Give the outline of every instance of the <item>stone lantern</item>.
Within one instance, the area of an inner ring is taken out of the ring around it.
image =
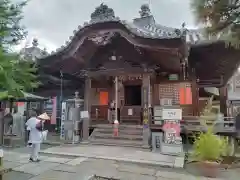
[[[80,108],[81,104],[81,101],[79,97],[79,93],[77,90],[75,93],[74,103],[75,101],[75,108]]]

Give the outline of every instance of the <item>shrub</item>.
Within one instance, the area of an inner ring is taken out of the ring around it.
[[[220,161],[222,156],[225,155],[226,155],[228,146],[227,139],[219,137],[213,133],[211,128],[210,127],[206,133],[200,133],[199,137],[197,137],[194,143],[194,145],[193,158],[198,161],[205,161],[216,162]]]

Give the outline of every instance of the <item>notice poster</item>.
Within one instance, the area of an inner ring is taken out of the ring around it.
[[[174,121],[175,120],[168,120],[170,121],[165,121],[164,126],[163,124],[164,136],[164,142],[168,144],[176,144],[176,140],[180,135],[180,124],[178,120]]]
[[[51,124],[56,124],[57,110],[57,97],[53,97],[52,100],[52,111],[51,120]]]

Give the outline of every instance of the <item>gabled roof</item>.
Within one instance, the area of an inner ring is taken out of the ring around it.
[[[96,11],[93,19],[93,15],[90,21],[84,23],[83,26],[79,25],[77,30],[73,30],[73,35],[69,37],[68,41],[54,52],[54,50],[51,54],[41,58],[39,60],[53,57],[57,55],[64,54],[69,48],[73,46],[74,42],[78,41],[78,43],[83,43],[84,40],[93,33],[100,32],[100,31],[105,32],[107,31],[118,32],[124,31],[125,34],[122,36],[127,36],[131,39],[139,38],[149,40],[148,42],[151,42],[151,40],[165,40],[178,39],[182,39],[183,43],[187,39],[192,39],[188,38],[188,30],[183,27],[176,28],[164,26],[159,24],[156,24],[154,19],[152,15],[150,14],[140,18],[137,18],[132,21],[121,20],[120,18],[115,16],[114,12],[109,14],[108,10],[112,8],[109,8],[106,5],[101,5],[95,9],[105,8],[100,14],[96,15]],[[189,33],[192,37],[193,32],[196,34],[194,30]],[[107,7],[101,7],[105,6]]]
[[[92,13],[90,22],[85,22],[82,26],[78,26],[78,29],[73,31],[73,36],[70,36],[68,41],[56,51],[44,57],[38,59],[41,67],[53,68],[56,67],[58,71],[63,67],[68,72],[66,69],[81,69],[86,59],[91,59],[92,55],[96,53],[100,46],[105,46],[111,42],[115,37],[119,35],[124,38],[135,47],[145,48],[145,50],[160,54],[160,50],[167,50],[175,53],[172,54],[182,54],[185,59],[189,53],[188,61],[191,67],[195,67],[196,73],[200,85],[204,81],[203,85],[210,81],[210,85],[216,78],[216,83],[222,85],[226,83],[239,64],[240,59],[238,57],[240,56],[239,51],[231,48],[226,48],[225,43],[219,40],[215,41],[211,41],[203,36],[202,30],[192,29],[186,29],[184,22],[181,28],[177,28],[164,26],[156,23],[153,16],[151,15],[149,7],[144,6],[144,8],[141,7],[140,18],[136,18],[132,21],[125,21],[115,16],[113,9],[109,8],[105,5],[102,4]],[[61,61],[65,58],[65,62]]]

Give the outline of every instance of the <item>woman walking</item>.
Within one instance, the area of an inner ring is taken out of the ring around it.
[[[38,162],[40,161],[39,158],[40,145],[42,142],[44,137],[42,136],[46,136],[47,131],[44,131],[43,133],[43,127],[44,123],[46,120],[50,120],[49,116],[45,113],[42,114],[36,117],[32,117],[26,122],[26,126],[27,126],[30,132],[29,135],[29,143],[31,143],[32,144],[31,149],[31,153],[30,158],[29,160],[33,162]]]

